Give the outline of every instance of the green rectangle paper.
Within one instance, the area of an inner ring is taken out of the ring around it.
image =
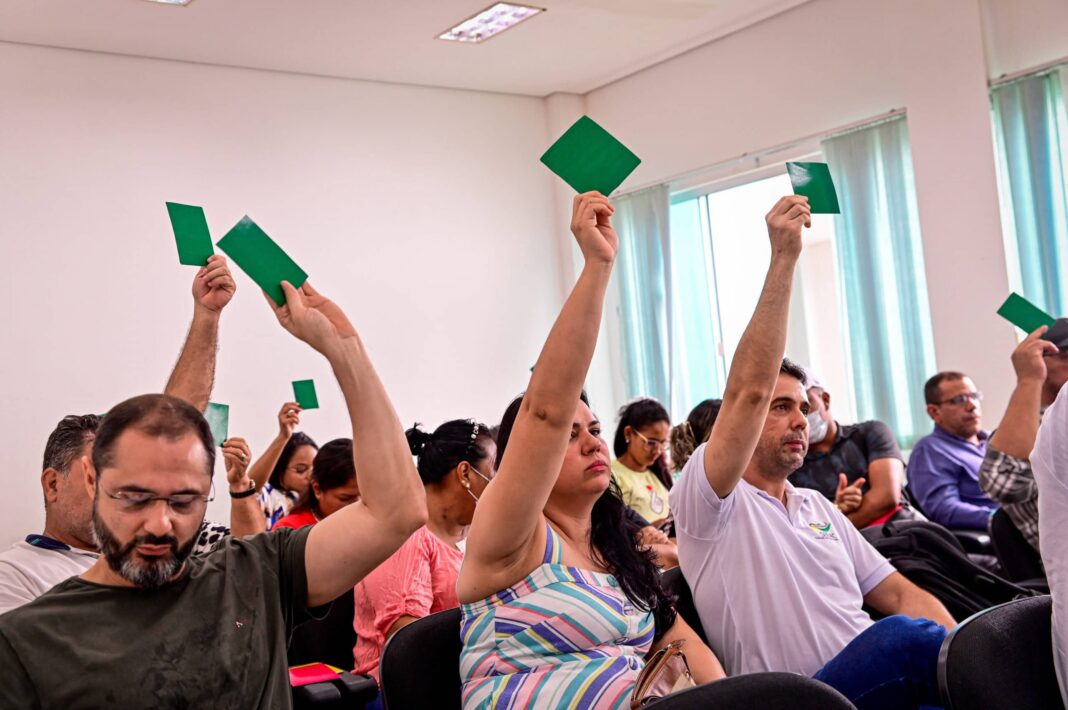
[[[265,292],[279,305],[285,304],[285,296],[280,284],[284,279],[298,289],[307,280],[307,274],[254,222],[246,215],[218,242],[218,246]]]
[[[840,213],[839,203],[828,165],[824,163],[814,162],[787,162],[787,168],[795,194],[809,197],[809,205],[813,214],[836,214]]]
[[[1055,319],[1013,291],[997,311],[998,314],[1023,331],[1030,333],[1037,329],[1042,325],[1053,326]]]
[[[301,406],[302,410],[315,409],[319,407],[314,382],[313,380],[293,381],[293,388],[295,400]]]
[[[224,404],[209,402],[205,411],[204,416],[210,427],[216,446],[221,446],[223,442],[228,439],[228,428],[229,406]]]
[[[541,156],[541,162],[579,193],[583,193],[596,190],[607,196],[619,186],[642,162],[637,156],[588,116],[583,116],[574,124]]]
[[[207,264],[208,258],[214,254],[212,243],[204,212],[202,207],[170,202],[166,204],[177,245],[180,264],[187,265],[203,266]]]

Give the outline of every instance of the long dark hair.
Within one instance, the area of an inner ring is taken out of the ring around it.
[[[667,411],[657,400],[650,398],[639,398],[620,408],[618,415],[618,422],[613,443],[613,452],[617,459],[627,451],[628,445],[624,432],[625,428],[629,426],[635,431],[642,427],[659,422],[666,422],[670,428],[671,422]],[[673,484],[673,478],[667,469],[661,456],[650,464],[649,469],[664,486],[670,490]]]
[[[492,439],[489,427],[470,419],[459,419],[446,422],[430,433],[420,429],[418,422],[405,432],[412,455],[418,457],[417,469],[424,485],[439,483],[462,462],[474,463],[486,458],[489,452],[487,445]]]
[[[654,553],[649,549],[639,549],[638,539],[640,526],[624,514],[626,507],[616,483],[612,480],[609,486],[595,503],[591,515],[591,546],[598,559],[616,578],[625,594],[635,606],[643,611],[652,611],[656,620],[656,633],[657,639],[670,628],[675,619],[674,601],[662,588]],[[499,468],[523,399],[521,394],[508,407],[503,415],[497,437],[497,467]],[[589,399],[583,391],[579,397],[589,407]]]
[[[322,491],[326,491],[344,486],[356,477],[352,439],[340,438],[329,441],[320,448],[315,456],[311,478],[312,482],[317,483]],[[307,493],[290,513],[303,512],[309,510],[320,513],[320,504],[313,487],[310,483]]]
[[[284,446],[270,475],[268,481],[272,488],[281,491],[286,491],[283,484],[284,473],[296,451],[303,446],[309,446],[318,449],[314,441],[307,435],[301,432],[294,432]]]

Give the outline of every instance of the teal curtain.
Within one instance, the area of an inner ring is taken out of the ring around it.
[[[843,213],[834,220],[841,292],[844,296],[851,372],[859,419],[878,419],[888,424],[906,449],[930,428],[923,399],[923,384],[934,371],[934,353],[906,120],[900,117],[827,139],[821,144],[838,190]]]
[[[1056,316],[1068,315],[1068,261],[1068,198],[1065,187],[1065,143],[1068,133],[1061,79],[1057,71],[1025,78],[995,87],[991,92],[999,162],[999,183],[1010,275],[1013,287],[1020,290],[1026,298]]]
[[[697,404],[706,398],[721,398],[725,379],[724,364],[719,345],[722,341],[716,294],[716,286],[706,197],[680,201],[671,206],[670,268],[672,301],[675,305],[671,312],[672,324],[672,372],[673,376],[672,409],[679,421]]]
[[[620,251],[616,272],[619,280],[621,332],[628,399],[638,396],[652,396],[670,408],[671,396],[670,308],[669,263],[669,194],[666,186],[658,186],[614,200],[615,212],[613,222],[620,237]]]

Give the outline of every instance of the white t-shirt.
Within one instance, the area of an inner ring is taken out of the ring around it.
[[[32,601],[69,577],[81,575],[96,562],[99,553],[74,549],[52,549],[34,546],[24,541],[20,541],[0,554],[0,615]]]
[[[1068,545],[1064,544],[1068,522],[1068,401],[1067,386],[1062,388],[1053,405],[1046,410],[1039,428],[1034,449],[1029,458],[1038,488],[1038,515],[1040,547],[1053,602],[1053,640],[1054,660],[1062,696],[1068,705],[1068,597]]]
[[[709,483],[704,470],[704,444],[691,456],[669,496],[675,518],[680,566],[690,587],[707,638],[729,675],[777,670],[812,676],[873,622],[862,609],[863,597],[895,570],[820,492],[786,485],[787,505],[742,480],[728,497],[720,499]]]

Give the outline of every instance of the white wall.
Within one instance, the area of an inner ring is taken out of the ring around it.
[[[550,140],[539,99],[335,80],[0,44],[0,256],[5,264],[1,359],[7,394],[3,410],[5,514],[0,521],[0,548],[43,526],[39,476],[45,437],[64,413],[99,413],[131,394],[162,390],[191,317],[190,284],[194,270],[179,266],[163,202],[173,200],[203,205],[216,239],[247,212],[291,252],[318,287],[345,307],[365,340],[405,424],[475,416],[493,424],[512,396],[521,390],[561,301],[551,176],[536,160]],[[274,413],[291,394],[290,380],[315,377],[323,409],[305,414],[305,430],[321,442],[349,432],[339,393],[323,360],[279,329],[250,279],[239,273],[237,297],[224,315],[215,400],[231,404],[231,434],[248,436],[255,453],[275,434]],[[221,468],[216,479],[221,495],[210,512],[225,519],[228,510]]]
[[[588,94],[587,110],[645,159],[623,189],[668,180],[716,163],[873,117],[895,108],[907,108],[938,367],[968,370],[987,394],[988,424],[995,425],[1014,384],[1008,357],[1014,343],[1014,331],[994,314],[1008,289],[1000,224],[986,78],[988,74],[982,10],[977,0],[815,0],[786,13]],[[994,45],[999,64],[1045,61],[1068,54],[1068,28],[1060,0],[1025,2],[985,0],[987,25],[1026,13],[1028,20],[1015,20],[1011,33],[999,25]]]

